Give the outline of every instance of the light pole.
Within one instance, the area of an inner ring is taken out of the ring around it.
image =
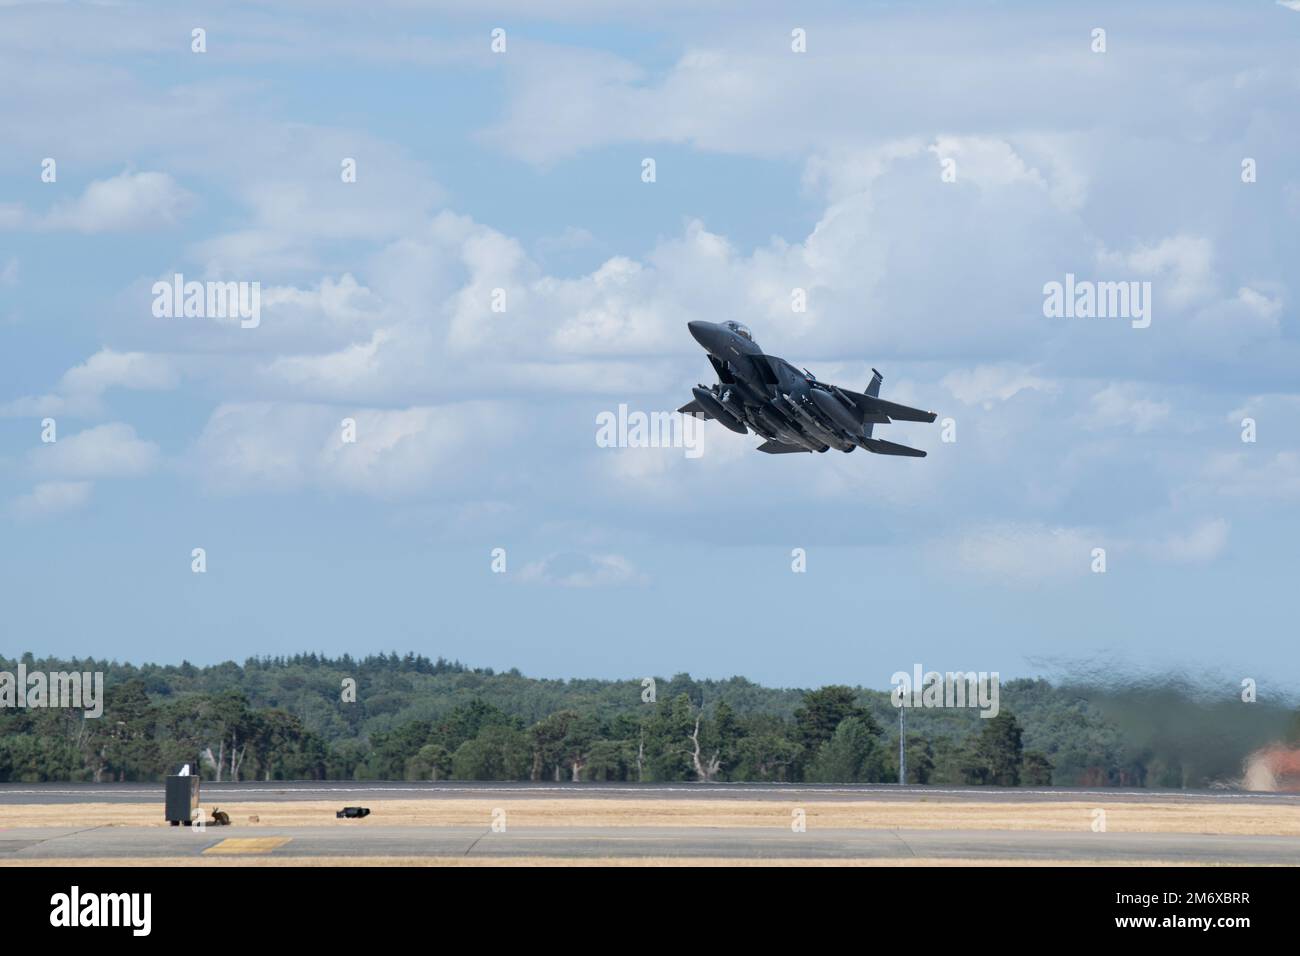
[[[906,782],[905,736],[905,720],[906,706],[899,706],[899,733],[900,737],[899,748],[899,785],[904,786]]]

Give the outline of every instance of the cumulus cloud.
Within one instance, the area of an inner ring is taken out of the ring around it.
[[[174,360],[165,355],[145,352],[121,352],[105,347],[82,363],[71,368],[62,376],[57,393],[19,398],[0,405],[0,417],[40,416],[64,414],[95,415],[100,413],[103,393],[112,388],[139,390],[167,390],[175,388],[180,380],[179,371]]]
[[[626,558],[617,554],[596,554],[558,553],[528,564],[521,569],[518,576],[521,581],[571,588],[589,588],[636,585],[643,585],[649,582],[648,576],[641,572]]]
[[[1097,429],[1117,427],[1130,428],[1136,433],[1146,433],[1169,419],[1173,408],[1169,403],[1146,397],[1141,387],[1133,383],[1112,383],[1090,397],[1090,407],[1081,417],[1087,427]]]
[[[1036,391],[1051,393],[1057,390],[1057,384],[1033,373],[1032,368],[1012,363],[988,365],[951,372],[941,380],[941,384],[960,401],[968,405],[980,405],[987,409],[993,408],[995,404],[1006,401],[1023,391]]]
[[[88,429],[40,446],[31,453],[29,460],[33,470],[42,475],[83,478],[134,477],[146,474],[156,466],[159,458],[159,447],[153,443],[138,438],[133,427],[124,423],[110,423]]]
[[[1269,453],[1263,449],[1247,451],[1213,454],[1206,460],[1201,473],[1191,490],[1231,497],[1255,500],[1277,500],[1300,499],[1300,453],[1288,450]]]
[[[1250,287],[1244,286],[1238,290],[1237,295],[1238,300],[1262,319],[1269,321],[1277,319],[1284,308],[1281,297],[1271,297],[1265,293]]]
[[[1158,535],[1143,535],[1092,528],[1050,526],[1040,523],[991,523],[971,528],[955,536],[935,542],[930,546],[940,564],[1019,585],[1093,573],[1094,549],[1104,549],[1108,560],[1117,555],[1130,555],[1168,564],[1206,563],[1220,556],[1227,544],[1231,525],[1223,518],[1205,520],[1188,530]]]
[[[77,482],[45,482],[37,484],[30,493],[17,497],[10,502],[9,509],[11,515],[21,520],[31,520],[76,510],[84,507],[89,500],[92,489],[92,483],[87,481]]]
[[[1008,345],[1020,349],[1042,336],[1038,279],[1015,278],[1026,265],[996,253],[1045,215],[1062,216],[1039,174],[1004,141],[953,140],[953,147],[971,155],[970,181],[936,207],[937,163],[920,142],[882,149],[878,182],[861,183],[857,153],[816,158],[813,180],[825,189],[828,203],[815,227],[798,243],[777,239],[748,251],[698,220],[689,220],[680,235],[663,238],[640,258],[616,254],[585,274],[563,278],[548,274],[515,237],[447,211],[375,255],[367,284],[352,287],[352,297],[370,303],[344,343],[283,356],[261,368],[264,379],[326,398],[332,381],[349,397],[375,398],[457,375],[472,360],[481,380],[497,379],[534,389],[636,390],[661,382],[665,371],[654,366],[655,356],[692,353],[693,344],[682,330],[690,318],[744,317],[771,349],[803,362],[826,356],[895,354],[922,355]],[[1000,239],[971,248],[955,225],[996,206]],[[806,291],[808,309],[794,313],[790,299],[795,288]],[[935,260],[952,274],[950,283],[934,283]],[[1022,387],[1047,388],[1043,379],[1029,377]],[[938,211],[936,216],[914,216],[921,205]],[[975,287],[988,291],[988,300],[971,300]],[[1040,243],[1028,255],[1048,256],[1050,249]]]
[[[1216,558],[1226,547],[1231,526],[1222,518],[1205,521],[1187,533],[1170,535],[1146,549],[1152,556],[1164,560],[1188,563],[1204,563]]]
[[[348,240],[383,243],[416,232],[446,194],[424,165],[401,148],[362,132],[309,126],[256,123],[246,137],[247,152],[218,174],[228,178],[235,202],[247,211],[241,227],[196,242],[189,251],[209,276],[265,275],[269,272],[297,272],[322,268],[318,256],[323,245]],[[341,182],[343,160],[355,161],[356,181]]]
[[[166,356],[154,353],[132,352],[117,352],[109,348],[104,348],[81,364],[67,371],[62,378],[61,387],[68,392],[80,394],[90,393],[97,394],[114,387],[143,390],[165,390],[174,388],[178,383],[178,369]]]
[[[165,229],[176,225],[194,205],[195,197],[176,183],[170,174],[159,172],[124,172],[115,177],[90,183],[81,196],[74,200],[57,203],[41,221],[43,228],[66,229],[87,233]]]
[[[446,487],[481,462],[481,456],[498,443],[509,439],[514,429],[499,408],[487,402],[468,402],[453,405],[399,409],[354,409],[310,403],[226,403],[214,410],[194,446],[192,463],[209,489],[224,492],[281,492],[307,487],[387,498],[429,494]],[[355,441],[345,441],[345,418],[355,422]]]
[[[1141,244],[1126,252],[1103,249],[1098,252],[1098,266],[1107,272],[1106,279],[1114,281],[1125,281],[1137,277],[1152,280],[1161,306],[1181,310],[1193,305],[1203,303],[1215,293],[1217,282],[1213,268],[1214,252],[1212,241],[1204,236],[1182,234],[1163,239],[1153,244]]]

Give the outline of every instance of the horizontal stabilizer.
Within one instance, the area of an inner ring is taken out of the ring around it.
[[[705,411],[698,401],[693,400],[677,410],[679,414],[686,414],[699,416],[707,420],[711,420],[712,416]]]
[[[937,417],[936,413],[913,408],[868,395],[841,388],[837,390],[853,402],[865,419],[883,424],[879,416],[885,416],[892,421],[904,421],[933,423]]]
[[[783,443],[773,440],[769,440],[758,446],[757,450],[763,452],[770,454],[784,454],[802,452],[809,452],[809,449],[798,445],[788,444]]]
[[[911,457],[926,457],[927,453],[922,450],[912,448],[884,440],[871,438],[864,438],[861,443],[868,451],[878,454]]]

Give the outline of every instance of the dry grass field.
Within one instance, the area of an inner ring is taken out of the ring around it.
[[[803,808],[809,825],[829,828],[1076,831],[1090,829],[1096,805],[1085,802],[867,801],[726,800],[558,799],[539,798],[495,803],[492,799],[384,800],[367,801],[372,816],[361,821],[337,820],[334,815],[340,804],[332,801],[234,802],[219,806],[231,816],[230,832],[256,830],[260,827],[322,826],[363,827],[368,823],[419,826],[487,826],[494,808],[503,806],[513,827],[790,827],[792,810]],[[1300,805],[1146,802],[1104,803],[1108,832],[1300,835]],[[159,805],[111,803],[0,805],[0,827],[165,826]],[[209,815],[214,805],[204,802]]]

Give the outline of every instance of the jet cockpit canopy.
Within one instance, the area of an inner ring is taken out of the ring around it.
[[[741,323],[734,321],[727,321],[725,324],[727,328],[752,342],[753,338],[752,334],[749,328]]]

